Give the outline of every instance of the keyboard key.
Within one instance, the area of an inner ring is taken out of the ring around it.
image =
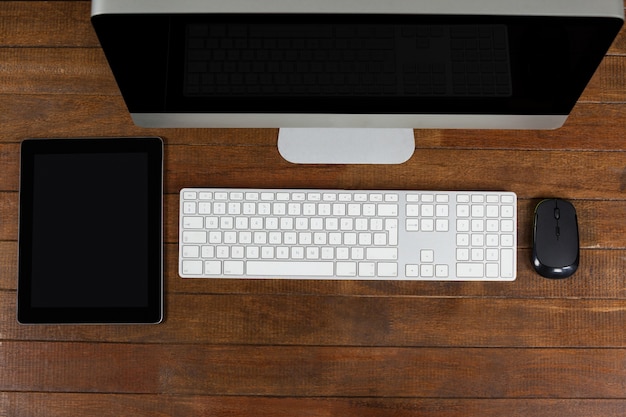
[[[422,219],[420,222],[420,227],[422,231],[427,232],[431,232],[435,230],[435,223],[433,219]]]
[[[406,216],[409,217],[418,217],[420,213],[420,206],[418,205],[413,204],[409,204],[407,205],[406,206]]]
[[[435,269],[435,273],[436,277],[443,278],[447,278],[449,275],[449,269],[448,265],[436,265]]]
[[[186,214],[196,214],[196,203],[194,202],[185,202],[183,206],[183,213]]]
[[[437,219],[435,223],[435,227],[437,232],[445,232],[449,231],[449,223],[447,219]]]
[[[514,249],[501,249],[501,263],[500,261],[501,268],[501,273],[502,277],[507,278],[512,278],[514,275]]]
[[[222,265],[221,261],[207,261],[205,262],[204,263],[204,273],[207,275],[217,275],[221,274],[221,265]]]
[[[359,273],[358,275],[362,277],[374,277],[376,272],[376,264],[373,262],[362,262],[358,264]]]
[[[334,270],[334,262],[293,262],[271,261],[247,261],[247,271],[249,275],[266,276],[310,276],[329,277],[333,276]]]
[[[355,262],[337,262],[336,266],[337,270],[336,272],[337,276],[342,276],[353,277],[357,275],[357,263]]]
[[[182,254],[183,258],[198,258],[200,254],[200,250],[198,246],[183,246]]]
[[[367,248],[366,253],[367,259],[372,260],[396,260],[398,257],[398,252],[396,248]]]
[[[204,227],[204,219],[201,217],[184,217],[183,220],[183,226],[187,229],[200,229]]]
[[[184,274],[189,275],[199,275],[203,274],[202,261],[182,261],[182,265],[183,265],[182,269]]]
[[[207,241],[207,233],[203,231],[187,231],[183,232],[183,243],[191,244],[196,243],[200,244],[208,242]]]
[[[420,255],[420,262],[425,263],[429,263],[434,261],[434,251],[432,250],[421,250]]]
[[[425,278],[430,278],[434,276],[434,266],[430,264],[424,264],[420,265],[420,275]]]
[[[378,215],[384,217],[392,216],[394,217],[398,215],[398,206],[394,204],[379,204],[378,207]]]
[[[397,263],[386,263],[382,262],[378,264],[378,275],[382,277],[397,277],[398,273]]]
[[[488,277],[493,278],[497,277],[499,273],[499,268],[498,264],[494,263],[488,263],[486,266],[486,271],[485,275]]]
[[[419,266],[415,264],[407,264],[406,267],[406,271],[405,273],[407,277],[418,277],[419,275]]]
[[[459,278],[479,278],[483,277],[484,273],[484,265],[481,263],[458,263],[456,266],[456,273]]]
[[[514,215],[514,208],[513,206],[505,205],[501,207],[501,216],[507,218],[512,218]]]
[[[244,272],[244,263],[241,261],[225,261],[223,265],[224,269],[224,274],[227,275],[242,275]]]

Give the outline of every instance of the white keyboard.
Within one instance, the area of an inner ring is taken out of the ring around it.
[[[517,197],[511,192],[392,191],[367,191],[284,189],[239,189],[187,188],[180,191],[179,273],[182,278],[280,278],[303,279],[479,281],[511,281],[516,278],[517,242]]]

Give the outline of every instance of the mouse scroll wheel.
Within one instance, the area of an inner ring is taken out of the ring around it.
[[[559,208],[555,208],[554,211],[554,215],[555,219],[559,220],[560,218],[560,210]]]

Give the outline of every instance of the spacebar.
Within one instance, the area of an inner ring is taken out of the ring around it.
[[[288,262],[266,261],[247,261],[247,275],[268,276],[333,276],[334,268],[333,262]]]

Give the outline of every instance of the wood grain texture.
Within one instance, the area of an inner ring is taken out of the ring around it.
[[[89,18],[91,6],[89,1],[2,1],[0,7],[0,46],[7,47],[94,47],[99,46],[96,35],[90,24]]]
[[[622,375],[626,351],[621,349],[535,349],[425,348],[377,347],[225,346],[164,344],[4,342],[0,358],[6,365],[4,371],[14,376],[0,383],[2,391],[78,392],[127,393],[141,394],[166,393],[177,395],[219,395],[325,397],[503,398],[553,398],[622,399],[626,388]]]
[[[348,295],[254,294],[245,295],[169,294],[168,299],[168,313],[163,324],[156,326],[130,326],[119,329],[114,326],[46,326],[47,334],[38,327],[26,328],[15,324],[15,293],[0,292],[3,316],[13,320],[2,324],[0,329],[7,339],[16,340],[115,342],[138,342],[156,344],[184,344],[293,346],[424,347],[486,347],[536,348],[595,346],[603,348],[626,348],[626,339],[621,331],[626,314],[626,307],[622,301],[611,299],[554,299],[472,296],[440,298],[418,293],[411,295]]]
[[[447,417],[617,417],[626,415],[626,108],[626,28],[621,31],[562,129],[551,131],[415,130],[416,154],[400,166],[298,166],[282,161],[276,150],[277,129],[144,129],[133,125],[89,21],[90,1],[0,1],[0,417],[160,416]],[[178,191],[187,186],[294,188],[488,189],[509,190],[518,193],[518,279],[513,282],[439,282],[180,279],[177,274],[178,248]],[[19,146],[28,137],[114,137],[118,136],[161,136],[165,143],[164,255],[166,319],[157,326],[22,326],[15,321],[18,262]],[[571,279],[549,280],[537,276],[530,263],[532,213],[541,197],[569,198],[578,209],[582,266]]]
[[[437,417],[443,414],[448,417],[500,417],[505,415],[511,417],[546,416],[595,417],[622,417],[624,410],[623,400],[574,399],[436,399],[388,398],[363,397],[359,398],[276,398],[229,396],[142,395],[125,394],[7,393],[0,396],[0,416],[3,410],[12,417],[25,417],[37,414],[39,410],[45,409],[48,417],[73,417],[77,415],[118,416],[131,415],[137,417],[194,416],[230,417],[235,416],[280,417],[301,416],[330,417],[352,415],[363,417]]]

